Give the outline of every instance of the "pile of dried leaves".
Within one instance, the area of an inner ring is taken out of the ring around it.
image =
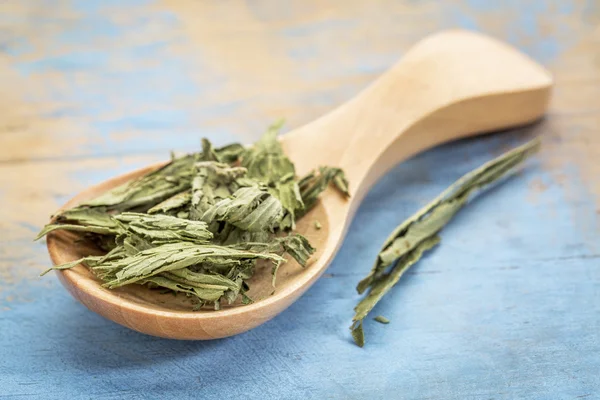
[[[282,257],[286,252],[304,267],[314,249],[305,237],[289,231],[294,229],[296,219],[302,216],[314,206],[320,193],[331,183],[345,195],[349,195],[347,181],[339,168],[322,167],[301,178],[296,177],[294,165],[285,155],[277,138],[281,123],[272,126],[254,146],[247,148],[237,143],[215,149],[208,140],[203,140],[202,152],[172,159],[168,164],[136,180],[128,182],[74,208],[60,212],[40,233],[38,239],[57,229],[81,232],[107,254],[100,256],[89,256],[52,269],[67,269],[83,263],[110,289],[130,284],[146,285],[184,293],[196,299],[198,307],[211,305],[218,310],[224,302],[230,304],[240,297],[245,304],[252,301],[247,295],[249,278],[253,276],[258,260],[272,261],[273,285],[278,268],[286,260]]]

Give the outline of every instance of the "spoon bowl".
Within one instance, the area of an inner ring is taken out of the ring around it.
[[[218,311],[209,310],[191,311],[191,305],[185,297],[165,294],[134,284],[114,290],[104,289],[98,280],[83,266],[57,272],[60,280],[73,296],[90,309],[111,320],[140,332],[167,338],[202,340],[226,337],[249,330],[269,320],[287,308],[321,276],[337,252],[356,209],[372,184],[394,165],[420,152],[442,143],[469,136],[527,124],[541,117],[548,106],[552,84],[551,75],[542,67],[518,51],[492,38],[466,31],[447,31],[425,38],[406,53],[402,60],[354,98],[315,121],[282,136],[281,141],[286,153],[295,164],[299,176],[320,165],[338,166],[344,169],[351,186],[352,198],[347,201],[333,189],[325,190],[317,206],[297,223],[297,231],[306,236],[317,250],[305,269],[291,261],[278,271],[276,291],[272,294],[270,270],[258,268],[251,282],[253,304],[226,307]],[[75,234],[57,230],[48,235],[47,244],[54,265],[75,260],[94,251],[89,245],[75,241]],[[83,191],[63,207],[69,208],[161,166],[157,164],[112,179]],[[314,226],[315,219],[323,226],[319,231]]]
[[[255,319],[239,322],[239,312],[259,304],[264,306],[276,298],[273,294],[271,267],[266,265],[262,269],[260,264],[249,283],[251,288],[248,294],[256,303],[249,305],[235,304],[231,306],[224,305],[221,311],[208,310],[192,311],[194,305],[188,297],[149,289],[140,285],[128,285],[110,290],[101,286],[102,282],[92,274],[83,264],[67,270],[56,271],[60,281],[75,298],[90,309],[120,324],[141,332],[161,337],[183,339],[209,339],[229,336],[249,329],[267,320]],[[73,232],[58,230],[48,234],[47,245],[53,264],[57,265],[78,259],[91,254],[102,254],[93,243],[81,240],[81,236]],[[297,222],[296,231],[309,239],[311,243],[322,243],[328,235],[329,224],[324,208],[320,202],[303,218]],[[138,178],[163,165],[160,163],[123,175],[87,189],[70,200],[63,208],[67,209],[99,195],[130,180]],[[302,280],[306,273],[323,254],[324,248],[319,248],[304,269],[291,258],[278,272],[275,294],[280,294],[281,288],[290,288],[303,285]],[[321,229],[317,230],[314,226],[315,219],[321,223]]]

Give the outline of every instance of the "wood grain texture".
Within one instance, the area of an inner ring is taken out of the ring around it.
[[[422,398],[445,399],[524,398],[595,398],[600,387],[598,376],[600,289],[598,236],[600,128],[600,6],[593,0],[507,2],[478,0],[426,1],[329,2],[307,1],[200,2],[191,0],[50,2],[11,0],[0,3],[0,228],[0,395],[9,398],[135,398],[170,397],[218,399],[241,396],[252,398]],[[71,299],[53,278],[37,279],[36,275],[49,265],[43,244],[30,239],[54,209],[86,186],[164,158],[168,150],[196,148],[202,135],[220,142],[254,140],[271,120],[285,116],[290,128],[300,126],[349,98],[401,56],[411,43],[431,32],[451,27],[480,30],[512,43],[551,69],[557,82],[549,118],[532,129],[444,146],[402,164],[383,178],[364,200],[340,252],[324,277],[287,311],[264,326],[238,337],[214,342],[190,343],[166,341],[137,334],[94,315]],[[368,347],[362,350],[352,346],[347,328],[357,298],[351,290],[367,269],[389,231],[457,177],[530,134],[544,134],[544,148],[537,163],[519,177],[473,203],[443,234],[443,244],[408,276],[376,311],[392,320],[389,325],[367,324]]]

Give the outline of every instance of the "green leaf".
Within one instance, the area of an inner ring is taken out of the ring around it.
[[[506,153],[462,177],[432,201],[396,228],[386,240],[370,273],[358,284],[357,289],[360,294],[369,289],[368,294],[361,300],[355,308],[355,314],[351,328],[355,341],[361,348],[364,344],[363,321],[373,308],[383,297],[399,280],[406,270],[420,259],[425,251],[429,250],[439,242],[437,234],[468,201],[475,194],[487,188],[494,183],[514,173],[527,157],[537,150],[539,146],[539,141],[535,140]]]
[[[284,153],[280,143],[276,138],[283,124],[282,120],[269,127],[267,131],[256,144],[243,155],[242,166],[247,168],[248,172],[248,177],[255,179],[269,186],[274,186],[284,178],[290,175],[295,177],[295,169],[293,164],[290,160]]]
[[[280,201],[271,195],[265,188],[256,187],[244,187],[239,189],[230,197],[221,200],[205,212],[201,219],[206,222],[217,221],[222,221],[232,225],[240,229],[251,232],[270,231],[279,224],[283,213],[283,208]]]
[[[299,216],[303,215],[311,209],[316,203],[320,194],[327,188],[330,183],[334,183],[335,187],[346,197],[350,197],[348,183],[342,170],[338,168],[326,167],[320,167],[318,171],[313,171],[300,179],[299,184],[300,193],[304,204],[304,210],[299,210]]]
[[[192,181],[192,195],[190,203],[190,218],[196,220],[200,220],[206,211],[216,204],[217,202],[230,196],[239,186],[236,182],[246,174],[246,169],[238,167],[231,167],[226,164],[208,161],[196,163],[196,173]]]
[[[238,143],[232,144],[215,149],[214,151],[219,161],[225,163],[230,164],[234,164],[238,162],[246,151],[245,147]]]
[[[216,288],[205,288],[176,281],[164,276],[153,276],[140,281],[139,284],[153,284],[159,287],[169,289],[175,292],[180,292],[189,294],[194,296],[201,300],[201,306],[206,302],[214,302],[219,300],[224,295],[225,291],[224,289]]]
[[[373,318],[373,319],[378,322],[382,324],[389,324],[390,320],[383,316],[379,315]],[[364,344],[364,338],[363,340],[363,346]]]
[[[176,194],[153,207],[148,210],[148,214],[156,214],[158,213],[163,214],[176,215],[184,209],[188,209],[191,201],[192,195],[191,190],[186,190],[186,191]]]
[[[93,233],[104,235],[115,235],[121,233],[122,229],[118,223],[108,214],[104,211],[83,207],[76,207],[76,208],[63,211],[55,217],[55,223],[48,224],[40,232],[34,240],[38,240],[49,233],[55,230],[66,230]]]
[[[369,275],[358,284],[357,291],[362,294],[384,270],[396,259],[400,258],[416,247],[419,243],[437,232],[452,219],[459,209],[463,207],[473,195],[483,190],[502,178],[515,173],[517,169],[529,155],[533,154],[539,147],[539,140],[534,140],[504,154],[462,177],[432,201],[396,228],[386,240]]]
[[[362,299],[355,308],[355,314],[351,328],[356,342],[362,348],[364,344],[364,334],[362,324],[363,318],[364,320],[373,308],[382,298],[399,280],[406,271],[421,258],[424,252],[430,249],[439,243],[439,237],[433,236],[423,241],[403,258],[398,263],[389,274],[382,275],[372,286],[367,296]],[[358,331],[355,336],[355,330],[360,330],[360,334]],[[358,342],[356,336],[360,338]]]
[[[354,340],[357,345],[362,348],[363,347],[365,342],[364,335],[362,320],[355,323],[352,327],[351,333]]]
[[[241,229],[229,224],[226,224],[227,227],[220,233],[221,240],[218,244],[234,246],[245,249],[250,250],[254,249],[257,245],[263,248],[271,242],[273,235],[270,231],[262,231],[252,232]]]
[[[82,203],[83,206],[94,207],[102,207],[108,211],[116,211],[120,212],[135,209],[141,209],[146,210],[156,205],[174,195],[190,188],[191,178],[194,173],[194,164],[198,159],[198,155],[194,154],[178,158],[174,158],[171,162],[160,168],[142,177],[126,183],[104,193],[94,199]]]
[[[164,215],[151,215],[140,213],[136,213],[126,212],[113,217],[122,223],[127,231],[140,237],[149,243],[156,245],[168,243],[189,242],[199,244],[204,244],[209,242],[213,238],[213,234],[209,231],[206,223],[202,221],[195,221]]]
[[[115,280],[106,283],[107,287],[112,288],[135,282],[164,272],[177,270],[206,262],[219,263],[220,261],[233,260],[265,259],[277,262],[283,260],[279,255],[268,253],[256,253],[227,247],[212,245],[199,245],[191,243],[184,242],[164,244],[112,262],[108,267],[117,271]]]
[[[204,285],[214,287],[221,287],[225,289],[236,289],[239,285],[230,279],[220,274],[212,274],[198,273],[191,271],[188,269],[183,269],[179,270],[175,270],[171,272],[165,273],[165,276],[173,277],[173,279],[180,279],[191,284],[200,285]]]
[[[285,252],[289,254],[303,267],[305,267],[310,256],[314,253],[316,249],[311,246],[309,242],[305,237],[301,235],[296,233],[282,238],[277,239],[283,248]]]
[[[202,161],[212,161],[221,162],[220,158],[219,157],[215,151],[211,142],[206,138],[202,138],[201,140],[202,146]]]
[[[47,224],[42,230],[34,240],[38,240],[45,236],[49,233],[56,230],[62,230],[83,232],[100,234],[103,235],[115,235],[119,233],[120,230],[103,227],[91,226],[87,226],[68,224]]]
[[[275,183],[275,187],[269,190],[281,203],[283,207],[290,217],[290,228],[295,229],[295,216],[296,210],[304,210],[304,205],[298,184],[294,179],[293,174],[289,174],[281,178],[280,181]]]

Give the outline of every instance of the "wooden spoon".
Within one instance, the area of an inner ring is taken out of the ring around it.
[[[319,165],[337,165],[345,170],[353,192],[352,199],[346,200],[330,188],[323,194],[319,205],[299,222],[297,230],[307,236],[318,251],[306,269],[290,262],[280,269],[275,293],[271,295],[271,275],[267,268],[259,269],[251,284],[254,304],[230,307],[219,311],[192,311],[185,299],[164,294],[136,285],[115,290],[105,290],[84,266],[58,272],[61,281],[71,294],[90,309],[118,323],[140,332],[167,338],[204,340],[231,336],[251,329],[269,320],[284,310],[310,287],[325,270],[338,250],[355,210],[371,185],[394,165],[419,152],[445,142],[477,134],[525,124],[540,118],[548,105],[553,78],[544,68],[516,50],[496,40],[476,33],[461,31],[448,31],[425,38],[409,50],[402,60],[357,96],[316,121],[285,135],[281,139],[286,152],[295,163],[299,176]],[[50,255],[55,264],[69,262],[89,253],[90,249],[73,241],[74,235],[58,230],[48,236],[47,243]],[[159,167],[155,165],[110,180],[81,193],[64,206],[70,207]],[[322,230],[314,229],[314,220],[321,222]],[[365,265],[365,274],[371,265]]]

